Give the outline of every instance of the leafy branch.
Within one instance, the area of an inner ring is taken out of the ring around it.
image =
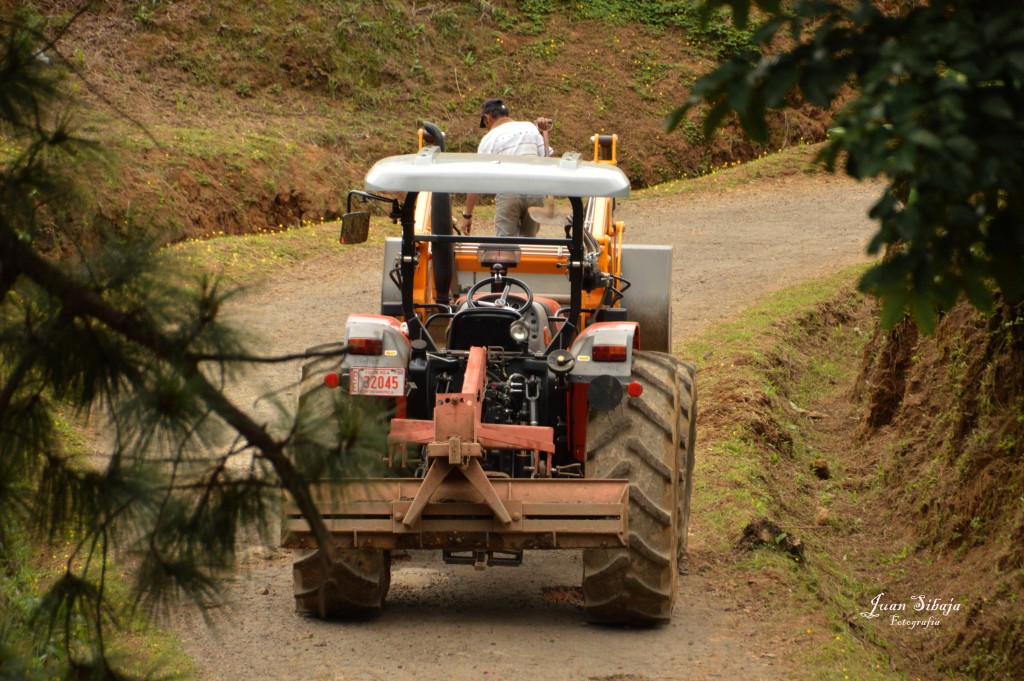
[[[860,288],[883,299],[882,323],[891,328],[909,311],[924,331],[933,331],[936,314],[950,309],[962,295],[981,311],[990,311],[997,293],[1012,302],[1024,297],[1024,204],[1019,188],[1024,180],[1024,75],[1024,8],[969,0],[905,3],[898,12],[885,13],[869,0],[847,3],[826,0],[707,0],[708,11],[731,6],[735,23],[743,28],[754,15],[761,22],[754,35],[762,49],[727,62],[695,83],[691,97],[667,119],[672,130],[701,105],[706,135],[712,133],[733,112],[749,136],[759,141],[767,138],[766,113],[797,97],[828,109],[849,98],[835,116],[835,126],[818,160],[833,172],[843,159],[846,174],[858,179],[885,177],[889,187],[870,212],[880,227],[867,248],[871,254],[886,252],[886,258],[863,277]]]

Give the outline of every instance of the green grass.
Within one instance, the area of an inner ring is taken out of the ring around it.
[[[52,641],[42,646],[41,629],[47,624],[35,618],[36,609],[48,588],[65,573],[69,560],[75,561],[76,541],[73,534],[54,540],[27,529],[21,519],[6,518],[3,535],[4,543],[0,549],[0,631],[0,643],[17,651],[28,664],[22,672],[29,678],[51,678],[54,668],[67,660],[62,641]],[[128,586],[130,578],[126,569],[111,559],[105,582],[109,612],[117,613],[118,627],[113,627],[109,618],[104,620],[107,652],[116,669],[139,678],[195,678],[197,669],[174,635],[149,619],[137,604]],[[92,454],[89,446],[70,420],[59,416],[55,422],[65,455],[84,459]],[[82,621],[71,626],[71,644],[79,649],[94,639]],[[80,559],[73,566],[80,570]]]
[[[820,302],[836,295],[838,291],[851,290],[866,266],[857,264],[826,277],[809,281],[782,291],[758,302],[737,318],[723,322],[699,337],[681,344],[675,353],[697,363],[702,401],[743,398],[760,392],[771,398],[777,397],[779,378],[766,370],[766,353],[786,351],[785,342],[790,336],[784,330],[786,322],[811,313]],[[710,526],[709,536],[717,539],[716,549],[725,550],[751,518],[766,513],[774,504],[768,478],[783,456],[809,464],[818,454],[795,442],[789,451],[767,450],[748,424],[738,421],[725,430],[715,432],[712,441],[700,444],[704,450],[696,479],[696,499],[703,514],[702,521]],[[785,386],[787,394],[800,396],[805,404],[830,389],[843,377],[840,366],[833,357],[813,357],[808,363],[810,370],[800,373],[797,384]],[[862,337],[840,328],[839,333],[848,337],[848,343],[832,346],[839,353],[856,353],[855,345]],[[799,436],[790,417],[778,424],[790,437]]]
[[[769,549],[760,549],[741,556],[730,566],[737,580],[757,576],[772,585],[762,592],[780,608],[785,610],[788,624],[780,633],[795,644],[781,655],[797,672],[792,678],[828,681],[849,679],[886,680],[903,679],[907,677],[891,669],[888,651],[877,641],[867,642],[852,634],[849,625],[843,620],[846,614],[863,609],[860,602],[847,600],[840,605],[823,598],[817,587],[824,579],[821,563],[828,558],[823,554],[813,554],[805,564],[795,561],[785,553]],[[815,615],[826,615],[824,622],[815,620]]]
[[[399,231],[386,220],[378,217],[373,220],[368,240],[365,244],[351,244],[342,246],[339,242],[340,223],[332,222],[307,223],[295,226],[279,225],[280,231],[266,229],[257,234],[240,236],[218,234],[206,239],[190,239],[165,248],[166,256],[177,259],[188,272],[204,272],[219,275],[232,284],[249,283],[283,269],[317,257],[342,253],[344,249],[372,248],[381,245],[386,236],[397,236]]]
[[[711,579],[737,585],[751,584],[749,600],[761,602],[768,612],[766,627],[789,644],[780,645],[780,655],[800,679],[904,679],[904,674],[894,671],[889,659],[899,657],[877,629],[851,627],[846,618],[861,611],[880,588],[873,578],[855,575],[841,558],[826,551],[824,539],[853,532],[852,519],[814,521],[815,509],[855,504],[857,492],[840,484],[847,478],[841,456],[826,455],[833,477],[828,483],[815,479],[809,464],[822,455],[805,429],[806,423],[782,407],[783,399],[812,403],[851,384],[867,337],[821,316],[821,311],[849,299],[865,266],[860,265],[789,288],[756,303],[735,319],[720,324],[699,337],[680,345],[678,355],[697,362],[701,407],[714,421],[699,420],[697,465],[692,519],[704,540],[699,555],[712,554]],[[770,546],[740,553],[735,547],[747,523],[758,517],[768,518],[804,541],[805,560],[799,561],[786,552]],[[888,569],[900,569],[898,555],[888,556]]]
[[[698,444],[702,451],[694,478],[694,514],[700,516],[700,523],[710,541],[709,548],[719,552],[727,552],[742,533],[743,528],[751,518],[765,514],[770,500],[758,480],[763,461],[759,461],[759,453],[741,428],[734,433],[712,442]]]
[[[46,626],[32,617],[42,596],[52,583],[62,575],[70,552],[75,547],[70,541],[51,544],[39,543],[23,532],[15,530],[6,535],[5,558],[0,560],[5,577],[0,583],[0,640],[28,658],[27,674],[49,677],[55,665],[67,658],[60,642],[55,641],[44,647],[39,647],[39,626]],[[197,674],[195,665],[172,633],[148,620],[144,612],[136,608],[127,587],[128,574],[112,562],[107,582],[109,611],[121,613],[121,628],[113,629],[107,619],[105,634],[107,638],[108,655],[118,669],[140,678],[160,677],[165,678],[194,678]],[[84,631],[73,629],[72,640],[92,640]]]

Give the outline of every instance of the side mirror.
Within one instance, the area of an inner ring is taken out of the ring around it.
[[[340,243],[347,244],[362,243],[367,240],[370,221],[370,214],[367,210],[366,212],[354,212],[345,214],[342,218],[342,225],[340,235]]]

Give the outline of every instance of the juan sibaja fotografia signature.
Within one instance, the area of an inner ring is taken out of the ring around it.
[[[951,598],[947,601],[937,598],[928,598],[923,595],[912,596],[908,601],[888,601],[884,599],[885,593],[881,592],[871,600],[871,610],[860,614],[862,618],[871,619],[888,617],[891,626],[904,626],[912,629],[920,627],[925,628],[939,626],[944,618],[949,617],[952,613],[961,611],[961,604],[956,602]]]

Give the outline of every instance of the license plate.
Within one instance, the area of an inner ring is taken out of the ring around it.
[[[354,395],[375,396],[403,396],[405,388],[405,368],[377,368],[355,367],[350,369],[350,394]]]

